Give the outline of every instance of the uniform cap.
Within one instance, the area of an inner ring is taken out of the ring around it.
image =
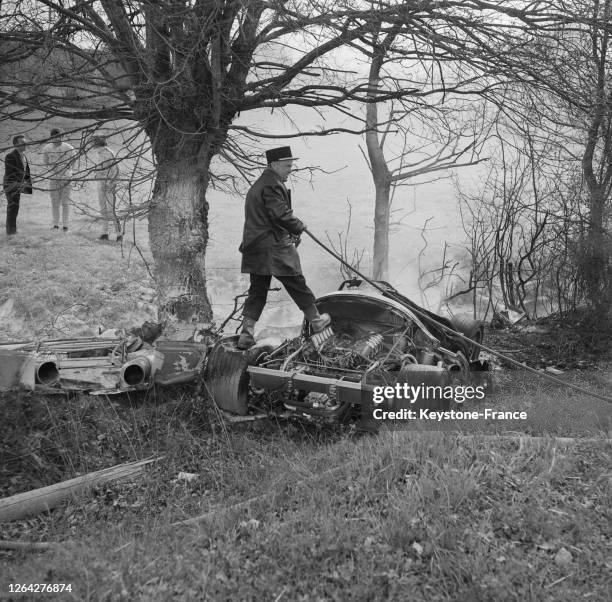
[[[269,164],[275,161],[286,160],[293,160],[298,158],[292,156],[291,148],[288,146],[284,146],[271,149],[266,152],[266,159],[268,164]]]

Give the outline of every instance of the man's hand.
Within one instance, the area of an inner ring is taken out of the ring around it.
[[[294,243],[296,247],[297,248],[301,242],[301,234],[306,231],[307,231],[307,226],[302,221],[302,227],[303,227],[299,235],[295,235],[293,236],[294,240]]]

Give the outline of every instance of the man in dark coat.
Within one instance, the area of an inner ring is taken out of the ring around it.
[[[315,299],[302,274],[300,261],[296,248],[300,235],[306,228],[303,222],[293,215],[290,194],[285,185],[292,168],[291,150],[289,146],[272,149],[266,152],[268,166],[247,193],[245,207],[245,220],[242,243],[240,249],[242,256],[241,272],[250,274],[250,287],[243,311],[242,328],[237,347],[245,350],[254,344],[254,327],[264,308],[272,276],[279,280],[309,321],[314,332],[320,332],[331,323],[328,314],[320,315],[315,304]]]
[[[7,235],[12,235],[17,233],[16,222],[17,216],[19,211],[20,199],[21,194],[32,194],[32,184],[29,165],[25,154],[26,140],[23,135],[16,135],[13,139],[14,150],[5,156],[5,171],[3,181],[3,187],[7,200],[7,210],[6,231]]]

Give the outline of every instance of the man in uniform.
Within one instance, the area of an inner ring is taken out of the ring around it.
[[[296,249],[300,234],[306,229],[305,224],[292,214],[290,193],[285,185],[292,168],[293,157],[289,146],[267,150],[266,155],[268,166],[247,193],[245,207],[245,220],[242,243],[240,249],[242,256],[241,272],[250,274],[250,287],[243,311],[243,322],[238,344],[238,349],[247,349],[254,344],[254,327],[264,308],[272,276],[281,282],[293,300],[304,313],[314,332],[321,332],[331,322],[329,314],[319,314],[312,291],[308,287],[302,274],[299,256]]]
[[[12,235],[17,233],[16,221],[19,210],[21,194],[32,194],[32,184],[29,165],[25,154],[26,140],[23,135],[18,135],[13,137],[13,141],[14,150],[5,156],[5,171],[3,181],[3,187],[7,200],[7,208],[6,231],[7,235]]]

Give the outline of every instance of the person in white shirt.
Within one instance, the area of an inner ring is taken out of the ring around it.
[[[52,208],[53,229],[59,229],[60,217],[60,205],[62,209],[62,224],[64,232],[68,230],[70,207],[70,192],[72,173],[72,165],[76,156],[75,150],[73,146],[62,141],[62,135],[59,129],[51,129],[50,136],[51,141],[42,148],[43,160],[48,169],[47,173],[50,183],[50,192]]]
[[[114,227],[117,242],[121,241],[123,236],[120,223],[116,215],[116,187],[119,171],[116,158],[113,152],[107,145],[106,139],[102,136],[98,136],[93,139],[93,147],[96,154],[94,158],[96,165],[94,172],[94,176],[97,180],[98,198],[102,223],[102,233],[99,240],[108,240],[112,224]]]

